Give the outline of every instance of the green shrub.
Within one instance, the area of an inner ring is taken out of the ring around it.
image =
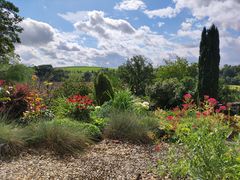
[[[112,105],[115,109],[122,110],[129,110],[133,109],[133,102],[134,104],[133,100],[134,100],[133,96],[129,90],[122,90],[115,93],[114,101],[113,99]]]
[[[85,133],[77,128],[75,128],[65,125],[57,123],[59,122],[52,120],[54,121],[47,121],[34,124],[28,126],[24,129],[25,135],[25,141],[31,146],[42,146],[51,150],[52,150],[58,154],[62,155],[65,154],[74,154],[83,150],[91,143],[91,141]]]
[[[183,94],[184,88],[180,82],[177,79],[173,78],[171,79],[165,80],[161,82],[157,82],[153,85],[148,87],[147,89],[147,93],[152,101],[156,107],[165,108],[170,108],[175,107],[181,103],[181,99]]]
[[[148,143],[152,141],[151,137],[149,135],[150,131],[154,129],[153,124],[154,123],[150,122],[149,117],[139,116],[133,113],[134,112],[122,111],[113,111],[110,115],[110,117],[107,125],[104,131],[104,135],[109,138],[112,139],[117,139],[130,141],[134,143]]]
[[[103,73],[99,73],[96,78],[94,83],[95,93],[96,100],[99,105],[101,105],[110,100],[113,99],[114,95],[114,92],[110,81],[108,77]]]
[[[59,98],[55,98],[51,104],[51,108],[50,108],[56,117],[58,117],[62,118],[67,117],[69,112],[70,106],[71,105],[66,102],[66,98],[64,97],[57,97]]]
[[[198,119],[188,118],[183,120],[178,127],[176,133],[179,139],[180,147],[182,147],[182,151],[177,153],[166,161],[165,164],[163,161],[159,166],[159,170],[162,174],[164,170],[171,174],[174,178],[179,177],[187,176],[193,179],[240,179],[240,161],[239,163],[240,154],[237,150],[237,146],[239,149],[239,142],[227,142],[226,140],[230,133],[231,133],[231,129],[218,120],[209,118]]]
[[[34,71],[30,68],[25,66],[26,65],[20,64],[16,64],[11,66],[10,66],[6,72],[5,77],[6,75],[5,80],[17,82],[22,82],[20,83],[26,82],[30,82]]]
[[[91,89],[91,85],[89,83],[83,82],[81,75],[75,74],[71,74],[68,79],[65,80],[61,86],[61,87],[56,90],[55,89],[54,96],[57,97],[69,97],[76,94],[84,95],[88,95],[92,92]]]
[[[12,125],[7,125],[1,122],[0,123],[0,158],[6,156],[11,155],[15,155],[23,148],[25,143],[24,142],[22,134],[22,129],[15,127]]]

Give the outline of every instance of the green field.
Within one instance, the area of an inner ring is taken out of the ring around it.
[[[229,85],[229,88],[235,90],[239,90],[240,92],[240,85]]]
[[[95,72],[100,70],[104,68],[101,67],[87,66],[74,66],[70,67],[65,67],[59,68],[57,69],[62,69],[66,71],[73,72],[71,73],[78,72],[82,72],[93,71]]]

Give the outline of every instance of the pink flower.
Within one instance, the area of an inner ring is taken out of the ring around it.
[[[192,98],[192,95],[188,93],[183,96],[184,100],[188,100]]]
[[[182,104],[184,110],[187,110],[189,108],[189,104]]]
[[[169,120],[170,121],[174,119],[174,116],[167,116],[167,120]]]
[[[216,109],[216,113],[220,113],[221,111],[225,111],[227,109],[226,106],[220,106],[219,109]]]
[[[204,100],[208,100],[209,98],[209,96],[208,95],[204,95]]]
[[[213,98],[209,98],[208,101],[211,106],[215,106],[218,102],[217,100]]]
[[[197,118],[200,118],[201,116],[201,112],[197,111],[196,114]]]
[[[224,111],[227,109],[226,106],[220,106],[219,110]]]

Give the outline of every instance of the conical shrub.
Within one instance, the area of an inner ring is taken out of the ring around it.
[[[96,78],[95,81],[94,85],[95,89],[95,97],[98,104],[101,105],[105,102],[109,101],[110,100],[114,97],[114,92],[110,81],[107,75],[103,73],[99,73]]]

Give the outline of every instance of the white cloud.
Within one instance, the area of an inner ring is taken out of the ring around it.
[[[20,34],[20,36],[22,44],[27,45],[38,46],[44,44],[46,44],[52,41],[53,41],[54,35],[54,30],[49,24],[42,22],[36,21],[32,19],[28,18],[26,18],[21,24],[21,25],[24,29],[23,33]]]
[[[149,18],[159,17],[164,18],[171,18],[176,16],[180,11],[180,9],[169,7],[164,8],[155,10],[146,10],[143,12],[147,15],[148,15]]]
[[[163,22],[159,22],[158,25],[159,28],[163,26],[165,23]]]
[[[66,20],[67,21],[72,22],[70,23],[75,23],[82,20],[86,20],[88,17],[88,11],[80,11],[76,12],[72,13],[74,12],[68,12],[63,14],[59,13],[58,12],[58,16],[59,16]]]
[[[121,10],[132,10],[145,9],[146,7],[145,3],[141,0],[124,0],[121,2],[116,4],[116,7],[115,5],[114,9]]]
[[[104,16],[104,12],[100,11],[92,11],[88,13],[88,20],[86,20],[80,21],[75,24],[76,29],[83,32],[96,37],[100,37],[106,39],[110,39],[117,34],[133,34],[135,33],[135,29],[132,27],[130,23],[125,20],[119,19],[113,19],[105,17]]]
[[[238,0],[172,0],[175,4],[175,8],[169,7],[153,10],[149,10],[147,9],[143,12],[151,18],[156,17],[167,18],[171,18],[176,17],[176,15],[180,13],[183,9],[189,9],[194,17],[195,17],[200,20],[206,18],[208,18],[208,22],[211,23],[215,23],[216,25],[226,29],[229,28],[236,30],[240,30],[240,18],[239,14],[240,6],[240,1]]]

